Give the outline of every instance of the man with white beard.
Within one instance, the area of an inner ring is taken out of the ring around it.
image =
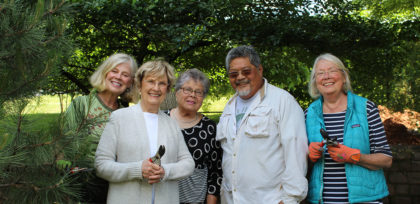
[[[229,204],[236,203],[298,203],[306,197],[307,191],[307,181],[305,177],[307,169],[307,138],[303,111],[292,95],[284,90],[269,84],[263,76],[263,68],[258,54],[252,46],[240,46],[230,50],[226,58],[226,66],[230,82],[236,93],[227,103],[217,128],[217,140],[221,142],[223,153],[223,176],[221,198],[221,202]]]

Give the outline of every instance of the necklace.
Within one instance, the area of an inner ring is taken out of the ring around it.
[[[185,124],[190,124],[197,120],[198,116],[198,115],[196,112],[195,117],[194,119],[190,121],[180,120],[177,116],[177,114],[180,115],[179,112],[179,110],[177,109],[175,109],[176,113],[174,115],[177,121],[179,121]]]
[[[105,100],[104,100],[103,96],[102,96],[99,94],[96,95],[99,96],[100,101],[106,106],[114,110],[118,108],[118,102],[116,100],[111,104],[110,105],[104,101],[107,101]]]

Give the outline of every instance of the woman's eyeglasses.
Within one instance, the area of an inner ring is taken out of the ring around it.
[[[191,95],[192,95],[193,91],[195,94],[195,96],[199,97],[203,97],[204,96],[204,92],[203,92],[200,90],[194,90],[190,88],[180,88],[182,89],[184,94]]]
[[[320,71],[315,73],[315,75],[317,78],[321,78],[325,75],[328,74],[328,76],[335,76],[341,71],[338,69],[331,69],[327,71]]]

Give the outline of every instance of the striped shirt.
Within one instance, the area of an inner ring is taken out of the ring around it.
[[[324,186],[323,193],[323,199],[324,203],[348,203],[348,191],[345,170],[345,164],[336,162],[329,155],[328,151],[325,151],[325,161],[323,179]],[[367,101],[367,116],[369,131],[370,153],[382,153],[391,157],[393,156],[387,141],[385,131],[376,105],[372,101]],[[344,126],[346,110],[343,112],[323,114],[326,130],[331,138],[336,138],[338,142],[343,143]],[[379,199],[378,201],[366,202],[364,203],[375,204],[383,204]],[[307,110],[306,109],[305,115],[306,117]]]

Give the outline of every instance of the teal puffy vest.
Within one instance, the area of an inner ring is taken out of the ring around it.
[[[382,169],[378,170],[370,170],[364,167],[354,164],[346,163],[345,168],[348,190],[348,197],[350,203],[373,201],[383,198],[389,194],[385,178]],[[347,94],[347,107],[345,119],[344,130],[343,144],[351,148],[355,148],[360,150],[362,154],[370,154],[369,130],[367,118],[366,104],[367,99],[356,95],[349,91]],[[325,128],[322,109],[323,98],[321,97],[310,105],[307,111],[306,122],[306,127],[308,138],[308,142],[321,142],[323,139],[320,133],[320,128]],[[323,157],[314,164],[309,180],[309,190],[307,200],[312,203],[322,203],[324,159]]]

